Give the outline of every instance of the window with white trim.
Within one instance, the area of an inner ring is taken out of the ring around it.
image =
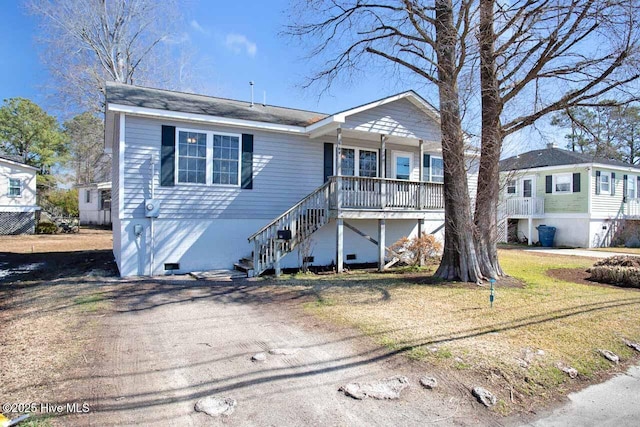
[[[8,196],[13,197],[21,197],[21,192],[22,188],[21,181],[20,179],[10,178],[9,177],[9,181]]]
[[[207,138],[207,133],[183,131],[178,131],[178,148],[177,152],[178,162],[178,183],[191,183],[206,184],[206,179]]]
[[[444,166],[443,159],[438,157],[431,156],[431,165],[430,169],[431,173],[431,177],[430,181],[433,182],[444,183]]]
[[[609,194],[610,192],[610,175],[608,174],[601,174],[600,177],[600,194]]]
[[[343,147],[341,151],[341,160],[342,176],[378,177],[378,162],[377,151],[368,150],[356,148],[345,148]]]
[[[557,175],[553,175],[553,193],[559,194],[570,193],[572,192],[572,188],[573,178],[572,174],[559,174]]]
[[[240,179],[239,170],[240,172],[240,140],[239,136],[230,135],[214,134],[213,137],[213,184],[239,185]]]
[[[85,192],[85,203],[91,203],[91,191],[90,189],[86,189]]]
[[[517,180],[513,179],[512,180],[508,180],[506,190],[507,194],[512,195],[516,195],[517,193]]]
[[[635,176],[629,175],[627,179],[627,198],[630,199],[635,199],[637,196],[637,177]]]

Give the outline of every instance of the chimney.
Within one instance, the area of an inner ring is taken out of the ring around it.
[[[548,149],[558,148],[557,147],[557,145],[555,143],[551,142],[552,143],[547,143],[546,145]]]

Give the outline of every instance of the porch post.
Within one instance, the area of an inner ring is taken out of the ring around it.
[[[336,269],[337,273],[343,273],[343,255],[344,251],[343,244],[343,227],[344,223],[343,218],[340,217],[336,219],[337,228],[336,241]]]
[[[341,128],[338,128],[337,131],[336,156],[336,177],[337,175],[336,188],[337,195],[336,199],[338,214],[342,206],[342,200],[343,196],[342,191],[342,179],[341,181],[342,174],[342,132]]]
[[[528,218],[528,245],[532,245],[533,239],[532,241],[533,223],[532,218],[530,215]]]
[[[387,136],[381,133],[380,138],[380,163],[379,167],[380,171],[379,174],[380,178],[387,178],[386,169],[386,142]],[[383,210],[386,206],[386,182],[382,181],[380,184],[380,195],[381,207]]]
[[[381,133],[380,138],[380,174],[379,174],[381,178],[386,178],[386,142],[387,136]]]
[[[422,183],[423,179],[424,161],[424,142],[421,138],[419,141],[419,166],[418,187],[418,191],[417,206],[419,210],[423,210],[423,191],[425,191],[425,188]],[[419,237],[423,234],[419,229]],[[426,193],[424,196],[426,197]],[[420,223],[419,226],[420,229]]]
[[[379,264],[378,271],[382,272],[385,268],[386,238],[386,226],[385,219],[379,219],[378,222],[378,250]]]

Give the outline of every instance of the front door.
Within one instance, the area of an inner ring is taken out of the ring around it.
[[[398,182],[391,186],[390,190],[393,194],[390,200],[393,206],[400,207],[406,207],[412,205],[413,194],[411,190],[411,185],[410,181],[413,168],[413,157],[411,153],[405,152],[393,152],[393,178],[397,180],[407,181],[406,183]]]
[[[522,192],[521,197],[523,198],[522,203],[522,209],[524,215],[530,215],[534,214],[535,208],[534,201],[533,199],[535,196],[534,186],[535,182],[535,178],[531,176],[521,178],[521,186]]]

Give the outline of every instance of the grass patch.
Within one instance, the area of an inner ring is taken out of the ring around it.
[[[596,352],[598,348],[608,349],[621,356],[624,361],[636,356],[622,342],[622,337],[636,341],[640,340],[640,292],[571,282],[551,277],[546,272],[551,269],[588,268],[594,261],[580,257],[554,256],[510,249],[500,251],[501,262],[506,273],[524,283],[522,287],[496,285],[496,298],[492,309],[489,305],[489,288],[468,284],[442,284],[425,277],[420,281],[406,275],[371,273],[356,275],[329,276],[314,280],[312,285],[319,301],[330,301],[315,304],[314,309],[322,317],[359,328],[387,348],[403,352],[411,359],[427,361],[437,367],[462,371],[504,383],[502,389],[537,399],[552,397],[571,387],[572,380],[555,366],[560,362],[578,369],[581,378],[592,378],[597,374],[613,366]],[[510,408],[515,406],[508,391],[501,397]]]
[[[107,307],[107,303],[104,297],[101,293],[91,293],[91,294],[79,296],[74,299],[74,305],[80,306],[81,310],[87,312],[94,312],[99,311]]]

